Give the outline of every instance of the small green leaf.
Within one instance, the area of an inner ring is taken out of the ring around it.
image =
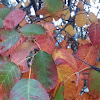
[[[36,78],[42,85],[43,86],[47,89],[45,90],[50,90],[54,88],[56,86],[58,78],[57,75],[57,69],[54,61],[51,55],[50,55],[46,52],[40,50],[36,56],[34,57],[33,64],[32,65],[34,74],[36,77]]]
[[[3,8],[1,9],[0,10],[0,18],[5,19],[5,17],[12,11],[8,8]]]
[[[7,96],[10,92],[10,91],[17,81],[18,79],[19,81],[20,73],[20,72],[17,66],[12,62],[5,62],[4,64],[0,66],[0,92],[3,88],[5,92],[6,90],[6,94]],[[6,96],[6,98],[7,98],[7,97]]]
[[[0,27],[2,27],[2,23],[3,21],[0,17]]]
[[[41,35],[41,34],[45,34],[45,30],[41,25],[33,24],[29,24],[25,26],[21,29],[22,34],[26,36],[30,36],[38,34]]]
[[[33,79],[21,79],[18,83],[17,81],[17,85],[16,83],[15,85],[11,91],[10,94],[10,99],[8,100],[50,100],[47,92],[46,91],[38,81]]]
[[[53,100],[64,100],[64,94],[63,96],[64,89],[64,85],[63,85],[59,87],[57,91]]]
[[[1,48],[0,53],[1,53],[7,50],[13,46],[19,39],[20,38],[20,34],[16,31],[11,31],[13,32],[7,31],[4,33],[3,32],[3,37],[4,35],[7,39],[4,41],[0,43],[0,50]]]
[[[63,4],[62,0],[44,0],[44,5],[47,9],[49,12],[54,13],[56,11],[58,11],[62,9],[63,8]]]

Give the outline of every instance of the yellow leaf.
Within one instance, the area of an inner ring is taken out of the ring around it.
[[[98,21],[98,20],[94,13],[90,12],[89,17],[90,21],[94,22],[97,21]]]
[[[19,9],[21,6],[23,1],[21,1],[15,8],[15,9]]]
[[[64,8],[62,12],[63,13],[62,18],[65,18],[63,19],[68,20],[70,17],[70,11],[68,7],[67,6],[65,7]]]
[[[79,1],[77,5],[77,7],[81,10],[85,9],[84,8],[84,5],[82,1]]]
[[[79,11],[75,17],[75,22],[79,28],[80,27],[81,27],[85,25],[87,20],[87,16],[85,11]]]
[[[29,5],[30,1],[31,0],[27,0],[25,3],[25,7]]]
[[[68,25],[65,29],[70,35],[74,35],[75,31],[72,25]]]

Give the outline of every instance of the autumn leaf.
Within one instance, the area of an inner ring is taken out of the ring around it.
[[[60,0],[45,0],[43,1],[44,3],[44,7],[48,9],[47,10],[51,13],[53,13],[62,9],[63,7],[63,2]]]
[[[33,79],[21,79],[18,83],[17,81],[17,85],[16,83],[15,85],[11,91],[10,94],[9,100],[18,100],[16,99],[21,100],[37,100],[35,99],[40,100],[50,100],[48,95],[46,91],[38,81]]]
[[[79,46],[85,45],[86,44],[91,42],[87,39],[78,39]]]
[[[0,91],[4,88],[3,92],[5,92],[2,94],[6,93],[6,96],[4,96],[6,98],[8,98],[8,96],[10,92],[10,91],[15,84],[19,79],[20,75],[20,72],[16,65],[12,62],[6,62],[2,65],[0,65]],[[2,96],[3,98],[3,94]],[[5,100],[5,99],[4,98],[4,100]]]
[[[20,36],[19,40],[11,47],[6,51],[0,54],[3,56],[7,56],[11,55],[15,52],[16,48],[17,48],[27,40],[27,37],[21,36]]]
[[[81,94],[83,95],[79,95],[74,99],[77,100],[96,100],[98,99],[94,99],[93,96],[90,95],[86,93]]]
[[[77,90],[75,80],[76,82],[76,77],[74,74],[73,77],[71,77],[66,83],[65,81],[74,73],[74,71],[68,63],[63,63],[65,64],[61,64],[57,66],[58,80],[57,84],[53,92],[54,94],[51,96],[55,96],[56,92],[58,91],[59,85],[60,83],[64,81],[65,83],[64,84],[64,88],[65,86],[64,91],[64,99],[66,99],[71,100],[75,98],[76,92]]]
[[[29,41],[25,42],[18,47],[17,49],[10,55],[11,57],[11,61],[14,62],[15,64],[18,64],[19,66],[23,66],[23,71],[22,71],[23,74],[24,72],[28,72],[29,70],[28,66],[27,66],[27,61],[23,59],[26,59],[26,58],[29,55],[29,53],[33,48],[34,47],[34,44],[32,42],[29,42]],[[23,62],[20,61],[24,60]],[[19,62],[21,62],[20,64]],[[19,64],[18,63],[19,63]]]
[[[75,71],[77,71],[77,65],[75,59],[70,52],[66,49],[57,49],[59,50],[55,50],[52,55],[53,59],[55,60],[53,61],[57,61],[58,58],[61,59],[65,60],[74,70]]]
[[[70,11],[68,7],[66,6],[65,6],[62,11],[62,18],[65,18],[63,19],[68,20],[70,17]]]
[[[6,8],[6,6],[5,5],[0,3],[0,10],[2,8]]]
[[[87,20],[87,16],[85,11],[79,11],[75,17],[75,22],[79,28],[80,27],[81,27],[85,25]]]
[[[68,25],[65,29],[65,31],[67,31],[70,35],[74,35],[75,31],[72,25]]]
[[[8,8],[3,8],[1,9],[0,10],[0,18],[5,19],[5,17],[12,11]]]
[[[96,61],[98,56],[98,52],[96,46],[94,46],[90,43],[88,43],[79,47],[77,53],[74,55],[76,56],[82,60],[90,64],[90,65],[94,65]],[[81,61],[75,58],[76,59],[77,67],[78,65],[78,70],[85,69],[83,68],[90,67]]]
[[[66,40],[63,40],[60,44],[63,49],[67,49],[68,43]]]
[[[89,36],[92,43],[94,45],[100,44],[100,38],[99,40],[100,36],[99,33],[100,35],[100,22],[97,23],[99,24],[97,24],[93,22],[90,26],[89,29]]]
[[[38,35],[39,33],[39,35],[44,34],[45,34],[45,30],[41,25],[33,24],[29,24],[21,28],[21,33],[26,36]]]
[[[84,5],[82,1],[79,1],[77,5],[77,7],[81,10],[85,9],[84,8]]]
[[[51,90],[56,86],[58,78],[57,73],[57,69],[54,61],[51,55],[50,55],[46,52],[40,50],[34,58],[32,66],[33,68],[34,77],[41,83],[43,87],[45,87],[47,91],[50,91]]]
[[[5,31],[3,34],[7,39],[6,38],[4,42],[3,40],[0,44],[0,53],[1,53],[7,50],[13,46],[19,39],[20,38],[20,34],[16,31]]]
[[[97,21],[98,21],[98,20],[94,13],[92,11],[91,13],[90,11],[89,16],[90,21],[94,22]]]
[[[3,21],[3,25],[6,30],[11,30],[22,21],[26,14],[26,12],[22,12],[24,11],[20,9],[16,9],[14,10],[8,14],[4,20]]]
[[[55,44],[54,40],[50,37],[45,35],[43,35],[39,36],[36,40],[36,41],[39,45],[41,49],[42,50],[50,54],[51,55],[55,48]]]
[[[100,73],[99,72],[94,70],[90,70],[89,77],[88,85],[91,92],[94,93],[100,93]],[[98,68],[100,68],[100,62],[98,62],[94,65]]]

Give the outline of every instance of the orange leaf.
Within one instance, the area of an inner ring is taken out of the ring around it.
[[[55,94],[58,88],[60,83],[63,81],[64,81],[71,76],[74,72],[70,65],[66,63],[67,64],[61,64],[57,66],[58,78],[58,82],[54,90],[55,91],[51,91],[53,92],[52,95],[53,96],[55,96]],[[73,100],[75,98],[76,90],[76,85],[75,80],[76,82],[76,76],[75,75],[69,79],[64,85],[65,85],[64,98],[68,100]]]
[[[98,99],[94,99],[93,96],[89,95],[90,94],[83,93],[83,95],[79,95],[74,99],[77,100],[96,100]]]
[[[98,52],[96,46],[94,46],[90,43],[88,43],[79,47],[77,53],[74,55],[76,56],[82,60],[90,64],[90,65],[94,65],[96,62],[98,56]],[[75,58],[77,63],[78,69],[79,70],[81,70],[87,67],[89,67],[89,65],[87,65],[81,61]]]
[[[44,15],[48,13],[48,10],[46,9],[41,9],[37,11],[37,15]]]
[[[0,9],[5,7],[6,9],[6,6],[2,4],[0,4]]]
[[[54,60],[57,60],[59,58],[64,60],[75,70],[73,71],[77,71],[77,65],[75,59],[70,52],[66,49],[61,49],[57,50],[57,49],[53,52],[52,56]]]
[[[90,42],[87,40],[82,39],[78,39],[79,45],[80,46],[84,45]]]
[[[67,49],[68,43],[66,40],[63,40],[60,44],[63,49]]]

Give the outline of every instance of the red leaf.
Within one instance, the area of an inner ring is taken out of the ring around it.
[[[14,53],[16,49],[17,48],[22,44],[24,44],[22,43],[26,41],[27,37],[22,36],[22,38],[21,36],[17,43],[8,50],[2,53],[1,55],[4,56],[8,56]]]
[[[90,26],[89,29],[89,36],[92,43],[94,45],[100,44],[100,22],[96,23],[93,22]]]
[[[55,48],[55,43],[51,37],[44,35],[39,36],[36,40],[36,41],[40,46],[42,50],[50,54],[51,55]]]
[[[16,9],[14,10],[7,15],[5,19],[4,21],[3,19],[3,25],[6,30],[12,30],[17,24],[18,26],[18,22],[19,23],[22,21],[26,14],[27,13],[22,11],[24,10]]]
[[[32,42],[28,42],[28,41],[24,43],[17,48],[14,52],[14,53],[11,54],[11,61],[18,65],[19,62],[25,59],[26,59],[26,58],[31,50],[32,50],[33,46],[34,46]],[[23,66],[23,72],[22,73],[30,71],[29,70],[29,68],[28,68],[26,60],[24,61],[23,62],[19,64],[19,66]]]
[[[94,65],[96,62],[98,56],[98,52],[96,46],[94,46],[90,43],[86,43],[88,44],[83,45],[78,48],[78,52],[74,55],[76,56],[82,60],[90,64],[90,65]],[[81,70],[87,67],[90,67],[81,61],[75,58],[77,63],[78,69],[79,70]]]

